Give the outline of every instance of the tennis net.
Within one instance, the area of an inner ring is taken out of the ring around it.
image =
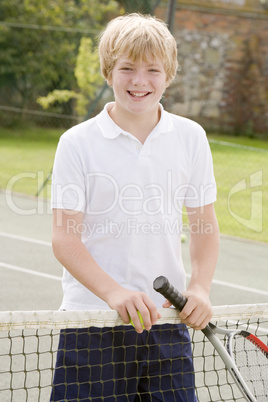
[[[110,328],[116,338],[118,329],[123,323],[116,311],[39,311],[35,312],[0,312],[0,402],[45,402],[49,401],[54,373],[60,331],[68,330],[76,334],[77,331],[71,329],[93,327]],[[221,360],[211,345],[204,337],[202,332],[189,329],[192,342],[192,349],[195,372],[196,395],[199,402],[218,401],[243,401],[244,399],[226,370]],[[214,306],[212,322],[221,327],[234,329],[238,327],[255,334],[266,344],[268,343],[268,304],[255,304],[257,305]],[[157,323],[165,328],[166,323],[173,324],[181,323],[176,309],[159,309],[162,317]],[[111,398],[104,399],[107,401],[118,399],[111,394]],[[146,353],[142,355],[146,360]],[[150,400],[154,401],[153,394]],[[103,400],[100,395],[99,400]],[[104,370],[103,366],[100,370]]]

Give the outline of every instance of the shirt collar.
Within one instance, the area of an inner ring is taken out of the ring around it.
[[[131,134],[121,129],[112,119],[109,114],[109,111],[114,103],[115,102],[111,102],[106,104],[103,110],[97,117],[97,122],[103,136],[108,139],[113,139],[117,138],[120,134],[127,135],[131,135]],[[169,113],[164,110],[163,105],[159,104],[161,111],[161,117],[158,123],[149,136],[157,136],[161,134],[167,133],[174,130],[174,127],[172,119]]]

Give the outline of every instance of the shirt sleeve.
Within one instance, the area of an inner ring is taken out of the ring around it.
[[[71,141],[67,140],[64,136],[62,136],[58,145],[55,157],[53,169],[52,180],[51,203],[52,209],[66,209],[84,212],[85,206],[85,175],[83,171],[83,166],[81,158],[74,145]]]
[[[208,141],[204,130],[201,131],[203,132],[199,132],[198,139],[194,145],[195,152],[193,153],[193,157],[190,176],[189,185],[185,195],[185,200],[184,202],[185,206],[194,208],[197,207],[201,207],[212,203],[216,201],[217,195],[216,183],[215,181],[212,156]]]

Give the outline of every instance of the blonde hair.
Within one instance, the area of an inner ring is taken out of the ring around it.
[[[167,76],[167,82],[170,83],[174,78],[178,69],[177,54],[177,47],[175,39],[172,35],[163,21],[149,15],[143,15],[136,13],[130,14],[118,17],[110,21],[100,37],[99,44],[99,51],[101,70],[102,74],[106,80],[110,78],[117,59],[122,56],[129,58],[132,62],[143,61],[148,62],[148,57],[159,58],[163,63],[165,72]]]

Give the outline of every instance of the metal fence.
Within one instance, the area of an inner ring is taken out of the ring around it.
[[[260,241],[268,242],[268,211],[267,207],[268,201],[268,150],[264,149],[241,145],[234,143],[210,139],[210,146],[212,151],[214,166],[214,171],[217,184],[217,190],[218,194],[215,208],[219,223],[221,233],[250,239]]]
[[[110,9],[108,6],[109,1],[98,2],[107,8],[107,12],[102,11],[102,21],[92,21],[95,13],[79,13],[79,9],[83,4],[83,0],[68,1],[76,11],[72,17],[66,2],[61,11],[63,16],[60,22],[53,17],[53,8],[46,18],[41,19],[39,13],[42,6],[35,6],[36,0],[30,1],[32,8],[36,7],[36,15],[29,11],[29,7],[18,0],[11,0],[10,5],[4,0],[0,6],[0,126],[14,126],[24,123],[34,123],[40,126],[49,127],[68,127],[87,118],[100,110],[111,94],[104,82],[98,88],[94,97],[88,100],[86,115],[77,114],[74,99],[66,102],[58,102],[45,110],[38,104],[37,99],[54,90],[79,90],[74,72],[77,55],[82,38],[91,38],[95,44],[100,32],[110,18],[126,12],[137,12],[153,15],[161,0],[127,0],[111,1]],[[173,1],[166,4],[167,11],[173,5]],[[95,7],[88,2],[88,8]],[[58,0],[58,8],[62,1]],[[169,12],[170,22],[172,18]],[[49,4],[49,0],[44,0]],[[18,6],[16,12],[16,2]],[[100,18],[97,14],[96,18]]]
[[[102,23],[89,28],[86,20],[80,25],[69,15],[68,24],[58,24],[50,25],[40,21],[37,13],[36,20],[24,18],[22,13],[18,19],[14,13],[12,19],[1,13],[5,0],[0,7],[0,57],[1,61],[0,76],[0,127],[10,127],[25,124],[34,124],[45,127],[58,127],[67,128],[95,114],[102,109],[103,105],[112,98],[112,93],[104,82],[99,87],[94,98],[88,101],[87,114],[82,116],[76,113],[74,100],[56,104],[45,110],[36,102],[37,98],[45,95],[54,89],[76,89],[74,73],[75,62],[79,46],[83,37],[96,38],[101,28]],[[267,208],[268,180],[267,176],[268,168],[268,156],[267,151],[218,141],[210,140],[218,189],[218,200],[215,206],[219,220],[221,232],[236,236],[240,236],[261,241],[268,241],[268,217]],[[155,8],[160,4],[159,0],[126,0],[117,2],[117,13],[129,12],[154,13]],[[160,2],[165,9],[166,20],[172,30],[175,1]],[[24,49],[23,58],[16,59],[16,55],[23,57],[18,51]],[[41,60],[46,55],[46,71]],[[10,0],[11,7],[19,0]],[[80,0],[73,3],[79,4]],[[23,64],[19,60],[25,60]],[[45,185],[49,184],[48,180]]]

